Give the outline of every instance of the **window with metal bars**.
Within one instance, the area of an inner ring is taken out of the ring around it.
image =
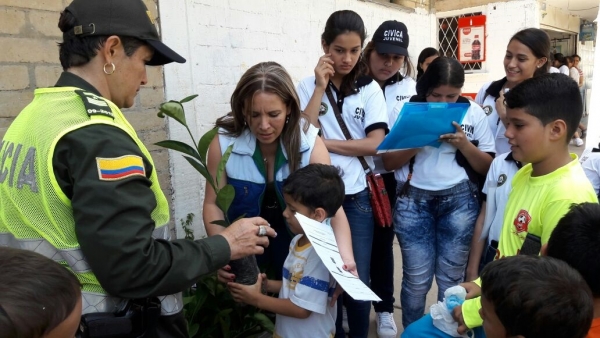
[[[458,39],[458,19],[460,18],[481,15],[483,12],[475,12],[473,13],[467,13],[452,17],[438,18],[438,31],[439,51],[441,55],[457,59]],[[474,63],[463,63],[462,65],[466,72],[477,71],[482,69],[482,62],[476,62]]]

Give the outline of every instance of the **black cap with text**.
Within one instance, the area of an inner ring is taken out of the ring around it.
[[[381,54],[396,54],[408,56],[409,38],[407,28],[405,24],[394,20],[390,20],[383,23],[378,27],[373,36],[372,41],[374,42],[376,51]]]
[[[114,35],[131,37],[139,39],[147,43],[154,48],[154,55],[147,65],[163,65],[172,62],[185,63],[185,59],[160,41],[154,18],[142,0],[75,0],[65,9],[75,17],[77,23],[73,30],[63,34],[63,39],[67,40],[74,37],[99,36],[107,36]]]

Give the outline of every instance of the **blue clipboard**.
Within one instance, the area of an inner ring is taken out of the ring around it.
[[[391,130],[380,145],[377,147],[378,153],[383,153],[398,150],[424,147],[425,146],[439,147],[442,144],[438,140],[441,135],[455,132],[455,128],[452,124],[453,120],[460,124],[470,106],[470,103],[430,103],[424,102],[420,103],[412,102],[408,102],[404,104],[396,122]]]

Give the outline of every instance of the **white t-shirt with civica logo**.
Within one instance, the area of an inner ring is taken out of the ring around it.
[[[376,81],[363,80],[364,85],[359,85],[357,92],[343,98],[339,98],[335,89],[331,84],[333,96],[337,103],[342,100],[341,114],[353,139],[364,139],[369,132],[378,129],[387,129],[388,123],[388,117],[386,103],[382,91]],[[345,185],[345,193],[349,195],[358,193],[366,189],[366,175],[362,166],[356,156],[346,156],[330,152],[331,164],[341,168],[343,172],[342,178]],[[346,140],[325,92],[322,97],[319,121],[321,125],[322,136],[326,139],[337,140]],[[304,110],[313,94],[315,87],[315,76],[304,78],[299,84],[297,90],[300,101],[301,109]],[[372,156],[364,156],[372,171],[374,167]]]
[[[408,101],[412,96],[416,95],[416,83],[411,77],[405,77],[400,81],[388,80],[384,86],[383,89],[387,107],[388,119],[391,119],[394,107],[401,101]],[[373,158],[375,165],[374,173],[384,173],[388,172],[384,168],[381,156],[374,156]],[[390,131],[394,124],[390,123],[388,124]]]
[[[456,154],[457,148],[443,141],[438,148],[427,146],[423,147],[415,156],[415,160],[410,185],[423,190],[436,191],[448,189],[465,180],[468,180],[468,176],[464,168],[459,165],[456,160]],[[476,140],[479,142],[478,147],[481,151],[495,153],[494,140],[485,115],[482,109],[477,103],[470,101],[470,106],[461,124],[463,130],[469,141]],[[395,177],[398,182],[406,182],[409,172],[409,161],[403,167],[395,171]],[[405,102],[400,102],[398,106],[394,109],[393,120],[391,118],[390,123],[394,124]]]
[[[485,93],[493,82],[489,82],[482,86],[475,99],[475,102],[479,104],[482,108],[487,117],[487,119],[490,129],[495,140],[496,154],[501,154],[512,151],[505,135],[506,129],[499,117],[496,110],[496,98],[498,94],[495,96]]]
[[[499,240],[503,224],[505,207],[512,187],[512,180],[514,176],[520,168],[512,156],[511,152],[500,154],[493,160],[487,175],[482,191],[486,196],[486,212],[484,221],[484,225],[481,237],[486,238],[488,245],[494,240]]]

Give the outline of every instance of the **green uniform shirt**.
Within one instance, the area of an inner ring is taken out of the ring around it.
[[[230,257],[230,247],[221,235],[195,241],[182,239],[170,241],[151,239],[154,223],[150,215],[156,204],[154,194],[148,187],[152,184],[148,178],[154,169],[133,140],[123,131],[115,127],[104,125],[91,125],[74,131],[64,136],[56,146],[53,158],[54,173],[61,189],[72,201],[77,236],[81,249],[102,287],[111,295],[123,298],[139,298],[177,293],[192,285],[202,276],[227,264]],[[95,157],[109,158],[135,154],[143,158],[147,177],[137,176],[115,181],[100,181]],[[97,90],[84,80],[70,73],[64,72],[55,86],[74,86],[99,95]]]

